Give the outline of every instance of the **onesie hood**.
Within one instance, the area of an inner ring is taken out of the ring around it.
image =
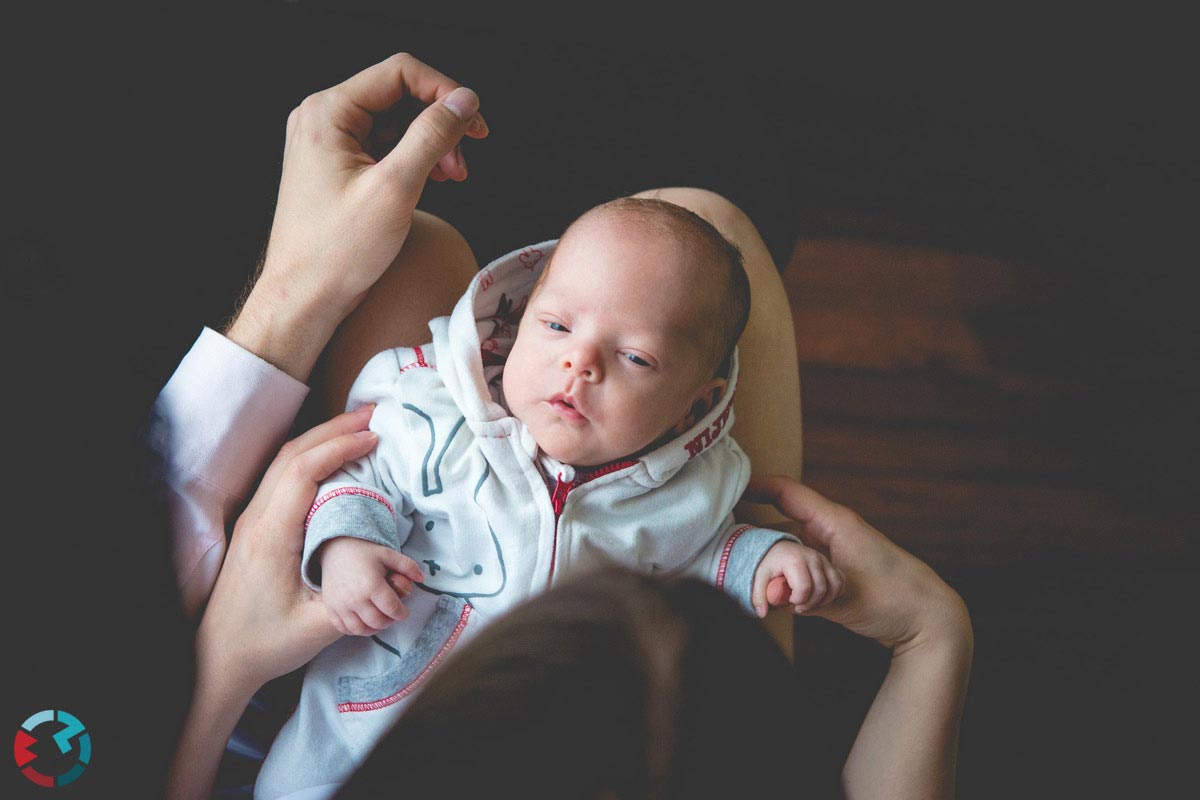
[[[531,456],[539,459],[548,473],[557,472],[572,481],[576,469],[541,454],[526,427],[506,410],[502,386],[503,367],[515,341],[521,318],[533,289],[558,241],[553,239],[513,251],[489,263],[478,272],[450,315],[430,321],[434,344],[441,355],[438,371],[473,432],[486,437],[502,430],[520,434]],[[738,379],[738,354],[735,347],[724,394],[713,408],[687,431],[635,459],[579,469],[581,473],[611,472],[619,464],[642,463],[649,486],[664,483],[689,461],[726,437],[734,421],[732,403]]]

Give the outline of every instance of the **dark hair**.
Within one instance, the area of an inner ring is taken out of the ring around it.
[[[601,214],[625,214],[660,233],[674,238],[677,243],[691,251],[694,266],[712,270],[711,289],[715,303],[710,324],[702,327],[702,335],[708,338],[706,352],[711,354],[706,375],[727,375],[733,351],[746,326],[750,314],[751,295],[742,255],[738,247],[726,238],[716,227],[699,215],[680,205],[659,199],[639,197],[620,197],[588,209],[568,225],[561,238],[565,237],[580,222]],[[539,286],[551,269],[554,258],[553,253],[535,286]]]
[[[401,793],[455,798],[491,795],[527,798],[660,798],[759,795],[801,778],[817,798],[835,795],[836,772],[816,748],[805,746],[806,720],[791,665],[761,625],[715,588],[695,580],[645,577],[616,566],[573,578],[512,610],[452,655],[343,788],[338,798],[393,797]]]

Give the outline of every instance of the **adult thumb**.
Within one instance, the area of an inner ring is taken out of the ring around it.
[[[403,137],[380,164],[414,201],[423,189],[426,178],[438,160],[453,150],[465,134],[479,106],[479,98],[471,89],[460,86],[427,108],[412,121]]]

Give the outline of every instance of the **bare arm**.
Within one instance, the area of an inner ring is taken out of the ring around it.
[[[195,690],[169,776],[166,796],[171,800],[205,800],[212,796],[213,784],[228,740],[253,694],[227,682],[228,675],[213,674],[205,670],[198,669]]]
[[[167,796],[173,800],[209,797],[226,741],[254,692],[269,680],[297,669],[340,636],[328,617],[321,599],[301,581],[300,570],[304,522],[320,482],[348,461],[362,456],[375,447],[377,436],[366,430],[372,408],[337,416],[286,445],[268,469],[254,497],[237,522],[224,563],[198,629],[196,640],[196,685],[185,726],[170,771]]]
[[[888,673],[862,725],[843,770],[843,786],[847,797],[856,800],[876,798],[935,800],[954,797],[958,734],[973,652],[973,635],[968,611],[960,596],[926,565],[866,523],[856,512],[830,501],[809,488],[785,476],[757,476],[751,480],[744,499],[772,504],[799,524],[795,533],[808,545],[824,551],[845,577],[845,588],[835,601],[809,613],[822,616],[881,643],[893,652]],[[774,605],[785,600],[786,586],[773,582],[768,588],[768,601]]]
[[[863,722],[843,770],[843,783],[847,798],[954,798],[959,729],[973,652],[973,637],[965,606],[957,599],[960,612],[954,614],[955,601],[948,599],[946,611],[959,618],[946,620],[944,629],[928,630],[918,639],[894,649],[889,670]]]
[[[275,215],[260,275],[225,334],[235,342],[303,383],[340,322],[354,309],[400,251],[409,231],[426,178],[464,180],[468,174],[459,143],[463,135],[481,139],[489,133],[474,92],[403,52],[358,73],[342,83],[308,97],[288,118],[281,180]],[[408,96],[428,104],[396,142],[380,139],[386,132],[374,130],[374,114],[386,112]]]

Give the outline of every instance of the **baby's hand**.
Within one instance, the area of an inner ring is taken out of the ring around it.
[[[321,595],[334,626],[343,634],[370,635],[388,627],[396,621],[405,619],[409,613],[400,600],[413,591],[413,582],[423,580],[423,574],[414,560],[391,548],[351,537],[338,537],[326,542],[317,553],[322,573]]]
[[[758,566],[753,580],[752,601],[759,618],[766,616],[768,606],[792,605],[795,613],[803,613],[824,605],[835,599],[842,590],[844,579],[842,573],[819,551],[793,541],[780,541],[769,549]]]

